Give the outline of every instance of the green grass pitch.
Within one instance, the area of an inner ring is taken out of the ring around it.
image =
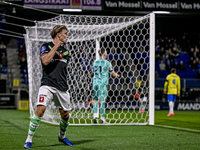
[[[63,143],[58,142],[59,126],[41,123],[35,134],[33,138],[33,149],[38,150],[65,150],[63,149],[72,150],[143,150],[141,149],[150,150],[200,150],[200,111],[175,111],[175,116],[167,117],[168,111],[155,111],[155,126],[146,125],[142,126],[132,125],[129,126],[125,125],[117,125],[105,126],[101,125],[95,126],[69,126],[67,133],[68,140],[69,139],[76,145],[71,147],[61,144]],[[0,150],[19,150],[24,149],[23,147],[27,134],[30,120],[28,111],[10,110],[0,110]]]

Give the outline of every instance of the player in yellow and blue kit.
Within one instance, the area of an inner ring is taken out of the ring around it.
[[[107,88],[109,76],[109,72],[113,77],[119,77],[121,76],[114,72],[112,66],[110,62],[106,60],[107,56],[107,51],[103,48],[98,51],[100,58],[101,59],[96,60],[93,64],[94,75],[93,80],[93,88],[94,100],[93,111],[94,123],[97,123],[98,113],[98,109],[99,103],[100,101],[100,107],[101,123],[106,123],[105,118],[105,103],[107,96]]]
[[[167,116],[174,116],[174,102],[176,101],[176,97],[179,96],[180,96],[180,89],[181,87],[180,82],[180,78],[176,73],[176,69],[174,68],[171,69],[171,74],[169,74],[166,78],[166,80],[164,86],[164,94],[166,94],[166,89],[168,89],[167,96],[169,103],[169,112]]]

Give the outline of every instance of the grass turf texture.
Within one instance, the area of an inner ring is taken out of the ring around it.
[[[33,149],[38,150],[64,150],[62,149],[75,150],[137,150],[141,149],[162,150],[200,150],[200,111],[176,111],[174,116],[167,117],[168,111],[155,111],[155,124],[160,126],[125,126],[127,125],[119,126],[114,125],[112,126],[69,126],[67,134],[68,139],[72,141],[75,145],[75,146],[70,147],[58,142],[59,126],[52,125],[44,123],[40,123],[40,125],[35,134],[33,138]],[[30,120],[28,111],[10,110],[0,110],[0,150],[17,150],[23,149],[23,146],[26,139]],[[162,125],[169,126],[178,127],[182,129],[175,129],[163,127]],[[186,128],[192,130],[185,130],[181,128]]]

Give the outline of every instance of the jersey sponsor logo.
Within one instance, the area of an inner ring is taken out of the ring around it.
[[[62,58],[63,58],[63,56],[60,52],[59,54],[59,57]]]
[[[48,96],[44,94],[40,94],[39,97],[43,97],[41,96],[46,97]]]
[[[44,100],[44,96],[40,96],[39,98],[39,102],[42,102],[43,104]]]
[[[41,52],[44,52],[46,48],[44,45],[41,49]]]
[[[59,61],[66,63],[67,63],[67,60],[65,59],[59,59]]]

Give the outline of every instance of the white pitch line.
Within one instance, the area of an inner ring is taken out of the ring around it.
[[[200,130],[196,130],[187,128],[183,128],[170,126],[162,125],[153,125],[155,126],[166,127],[167,128],[178,129],[183,130],[196,132],[200,132]]]

